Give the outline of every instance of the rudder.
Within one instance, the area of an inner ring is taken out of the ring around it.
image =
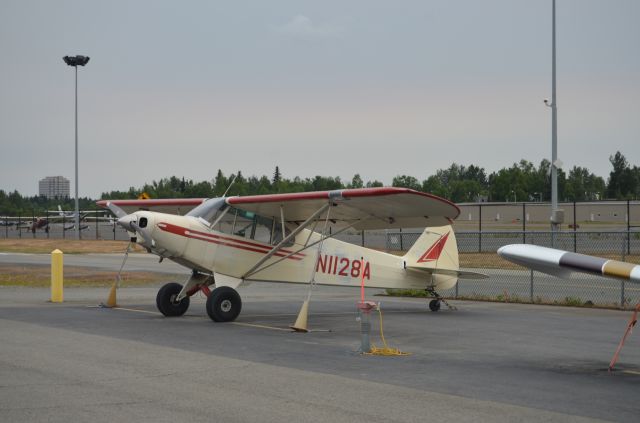
[[[456,271],[459,269],[459,261],[457,243],[455,234],[451,225],[439,227],[427,227],[422,234],[410,249],[404,257],[405,262],[407,267],[413,268],[432,269],[444,269]]]

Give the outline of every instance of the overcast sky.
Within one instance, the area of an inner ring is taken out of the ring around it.
[[[365,181],[377,179],[389,185],[394,175],[407,174],[423,179],[454,162],[465,165],[476,164],[491,172],[523,159],[536,163],[551,156],[551,113],[542,100],[551,96],[551,0],[357,1],[18,1],[0,0],[0,189],[36,195],[39,178],[63,174],[74,182],[74,72],[62,60],[63,55],[90,55],[90,63],[79,71],[80,196],[98,197],[103,191],[122,190],[173,175],[199,181],[212,179],[220,167],[226,175],[241,169],[245,175],[271,175],[278,164],[284,177],[339,176],[347,181],[358,172]],[[612,168],[607,158],[619,149],[632,164],[640,165],[640,0],[557,0],[559,155],[566,171],[578,164],[606,178]]]

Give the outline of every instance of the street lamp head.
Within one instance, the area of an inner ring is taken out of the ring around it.
[[[85,66],[88,62],[91,59],[87,56],[78,55],[74,56],[64,56],[63,59],[67,65],[76,67],[79,66]]]

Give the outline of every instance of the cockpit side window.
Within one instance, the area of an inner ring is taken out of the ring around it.
[[[231,208],[226,214],[218,223],[214,229],[226,233],[235,235],[265,243],[275,245],[283,239],[282,234],[281,225],[273,219],[264,217],[248,211]],[[287,236],[290,232],[287,229]],[[292,245],[292,242],[286,245]]]

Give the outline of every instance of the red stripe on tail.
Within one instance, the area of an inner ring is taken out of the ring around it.
[[[448,238],[450,232],[446,233],[448,234],[443,235],[423,254],[417,261],[417,263],[421,263],[426,262],[433,261],[437,260],[440,256],[443,250]]]

